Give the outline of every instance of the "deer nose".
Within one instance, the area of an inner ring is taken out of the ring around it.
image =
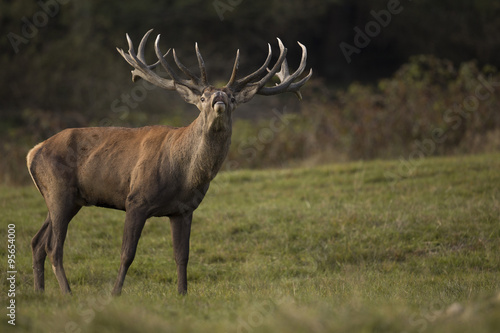
[[[214,93],[213,102],[214,104],[219,101],[225,102],[224,101],[224,93],[220,91],[218,91]]]
[[[225,111],[226,107],[225,97],[223,92],[219,91],[217,91],[216,93],[215,91],[212,101],[212,106],[216,112],[221,113]]]

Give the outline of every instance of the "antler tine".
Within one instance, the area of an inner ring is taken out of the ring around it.
[[[289,68],[288,66],[287,59],[285,59],[282,64],[281,67],[280,71],[275,74],[280,80],[282,82],[285,78],[289,76]]]
[[[138,50],[138,54],[136,54],[131,38],[127,33],[126,37],[129,47],[128,54],[121,49],[117,48],[118,51],[127,62],[134,68],[132,71],[132,79],[135,83],[136,78],[142,78],[153,84],[168,90],[178,90],[176,84],[184,86],[188,88],[192,91],[201,92],[208,85],[205,74],[203,61],[196,46],[199,64],[202,71],[202,81],[197,77],[181,63],[176,54],[175,50],[173,50],[173,57],[178,67],[185,75],[189,77],[189,80],[181,79],[168,63],[165,58],[170,51],[170,49],[163,55],[159,47],[159,43],[161,35],[157,36],[154,47],[158,61],[152,65],[147,65],[145,57],[145,48],[148,38],[152,31],[151,28],[141,39]],[[153,71],[159,63],[166,71],[170,79],[161,77]]]
[[[153,29],[148,30],[141,40],[139,45],[138,52],[138,59],[142,61],[145,65],[146,64],[145,55],[145,46],[148,38]],[[149,65],[148,67],[150,67]]]
[[[176,54],[175,49],[173,49],[173,54],[174,60],[179,69],[187,76],[193,81],[199,83],[200,79],[193,74],[190,70],[181,63]]]
[[[302,96],[299,90],[305,83],[309,80],[313,73],[313,69],[310,69],[309,74],[297,82],[291,84],[292,79],[285,85],[278,84],[274,87],[264,87],[259,90],[257,94],[269,96],[267,95],[273,95],[278,94],[284,92],[294,92],[301,101]]]
[[[280,54],[276,62],[270,70],[267,67],[271,61],[272,51],[270,44],[268,44],[269,52],[264,65],[255,72],[239,80],[235,80],[239,64],[239,51],[237,54],[231,77],[226,87],[230,88],[237,96],[238,103],[243,103],[250,100],[255,94],[266,95],[273,95],[285,92],[294,92],[300,100],[302,97],[299,90],[312,76],[312,68],[309,72],[307,76],[294,83],[294,82],[303,72],[306,66],[307,54],[307,50],[305,46],[299,42],[298,43],[302,50],[302,55],[300,65],[294,73],[290,74],[288,64],[286,59],[287,49],[279,38],[277,39],[280,50]],[[279,78],[279,83],[272,87],[265,86],[271,79],[275,75]],[[263,75],[266,71],[267,69],[267,74]],[[254,81],[256,79],[259,81]]]
[[[226,86],[231,87],[234,83],[236,79],[237,74],[239,67],[239,48],[236,53],[236,55],[234,64],[231,76],[229,81],[226,85]]]
[[[132,58],[126,53],[121,49],[117,47],[116,48],[117,50],[122,56],[131,66],[135,66],[135,63],[134,63]]]
[[[313,72],[312,68],[311,68],[307,76],[304,77],[304,78],[297,82],[290,84],[286,91],[290,92],[294,92],[301,101],[302,97],[302,96],[299,90],[310,78],[312,76]]]
[[[159,48],[160,34],[158,34],[157,39],[156,37],[154,48],[155,46],[155,52],[161,64],[167,72],[170,77],[175,81],[179,81],[181,80],[173,70],[168,63],[162,56],[162,53]]]
[[[192,90],[195,90],[199,92],[203,91],[204,87],[208,85],[204,69],[203,61],[197,48],[197,54],[200,66],[204,70],[202,71],[203,81],[197,77],[182,64],[178,58],[174,49],[173,56],[175,61],[180,70],[189,77],[189,80],[181,79],[168,63],[165,58],[171,50],[169,49],[164,55],[160,50],[159,43],[161,34],[158,35],[155,42],[155,51],[158,61],[151,65],[146,65],[145,54],[145,48],[148,38],[152,31],[151,28],[141,39],[138,50],[138,54],[136,54],[131,38],[127,33],[126,37],[129,47],[128,54],[118,47],[117,50],[128,63],[134,68],[132,71],[132,79],[135,83],[136,78],[140,77],[158,86],[168,90],[176,90],[175,84],[179,84],[187,87]],[[170,79],[161,77],[153,71],[160,63],[170,77]]]
[[[302,55],[300,64],[297,70],[290,76],[289,71],[288,65],[286,59],[282,62],[280,71],[275,74],[281,82],[272,87],[266,87],[262,86],[257,92],[257,94],[266,95],[272,95],[284,92],[295,92],[297,96],[301,99],[301,95],[299,91],[300,87],[311,77],[312,73],[312,68],[307,76],[298,82],[294,83],[292,82],[302,74],[304,70],[306,65],[307,55],[307,50],[305,46],[299,42],[298,43],[302,50]],[[268,75],[272,74],[272,70],[270,70]],[[261,81],[264,81],[264,77]],[[280,47],[281,49],[281,42]]]
[[[135,55],[135,51],[133,46],[133,42],[132,42],[130,37],[127,32],[126,34],[126,38],[128,43],[129,48],[128,52],[130,53],[128,54],[132,54]]]
[[[144,52],[144,48],[147,38],[151,31],[149,31],[143,38],[139,46],[139,57],[135,52],[132,41],[127,33],[126,37],[129,47],[128,54],[118,47],[117,50],[128,63],[135,69],[131,71],[132,73],[132,81],[135,81],[139,77],[143,78],[152,83],[167,90],[171,90],[175,89],[172,81],[170,80],[162,78],[152,71],[157,64],[152,65],[148,66],[145,62]]]
[[[305,69],[307,57],[307,50],[305,46],[299,42],[297,42],[301,48],[302,50],[302,54],[301,61],[299,67],[296,71],[290,78],[295,78],[302,74],[303,70]],[[289,69],[288,64],[286,59],[285,59],[282,65],[280,72],[276,73],[276,74],[282,83],[286,78],[290,77],[289,76]]]
[[[201,84],[207,86],[208,86],[207,76],[206,74],[205,65],[202,57],[198,47],[198,43],[195,43],[195,48],[199,66],[199,68],[201,76]]]
[[[264,72],[265,73],[268,66],[271,60],[272,54],[272,49],[270,44],[268,42],[268,55],[264,63],[258,70],[253,73],[250,74],[245,77],[234,82],[232,86],[230,86],[228,82],[227,86],[233,88],[234,86],[235,91],[238,91],[254,79],[261,76]]]
[[[261,79],[261,80],[256,83],[258,85],[259,89],[263,87],[278,71],[281,67],[286,58],[287,50],[284,46],[282,42],[279,38],[277,38],[280,50],[280,55],[277,61],[270,71],[268,69],[268,74]]]
[[[145,47],[150,34],[153,30],[154,29],[150,29],[143,37],[139,45],[138,52],[138,59],[142,61],[145,65],[146,64],[145,55]],[[152,65],[148,65],[146,66],[150,69],[155,69],[160,63],[160,59],[153,64]],[[167,56],[170,51],[170,48],[163,56],[164,59]]]
[[[281,67],[286,58],[286,54],[288,51],[281,41],[282,40],[278,38],[278,42],[280,49],[280,55],[278,59],[271,70],[266,70],[268,71],[267,75],[262,78],[257,84],[259,87],[263,87],[276,73]]]
[[[170,80],[168,80],[160,77],[155,73],[151,70],[152,68],[146,65],[145,62],[138,58],[136,54],[134,49],[133,44],[128,34],[125,35],[127,39],[129,47],[128,54],[121,49],[117,48],[117,50],[122,56],[134,69],[132,72],[132,81],[136,82],[135,81],[137,77],[141,77],[154,84],[165,89],[170,90],[176,89],[173,84]]]
[[[140,68],[145,67],[145,64],[138,60],[134,49],[133,44],[127,32],[126,37],[128,43],[129,49],[127,54],[122,50],[117,48],[117,49],[127,61],[127,62],[135,68],[139,66]]]
[[[199,79],[194,76],[185,66],[180,63],[180,61],[176,60],[176,63],[183,72],[191,78],[191,81],[185,80],[179,77],[162,56],[159,46],[160,34],[159,34],[155,42],[155,51],[158,58],[160,62],[174,82],[174,84],[180,84],[185,86],[191,89],[196,90],[201,92],[206,85],[202,82],[201,86],[199,80]],[[174,55],[174,60],[176,58]]]
[[[149,69],[149,66],[146,65],[144,59],[142,59],[138,58],[134,48],[131,40],[127,32],[126,37],[128,42],[129,48],[128,53],[129,57],[133,60],[131,64],[133,66],[137,69],[137,67],[138,67],[144,70]],[[141,49],[138,50],[141,52]],[[120,53],[124,53],[123,51]]]

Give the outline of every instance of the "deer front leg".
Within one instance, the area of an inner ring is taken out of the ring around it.
[[[121,253],[121,262],[118,276],[111,294],[118,297],[121,293],[126,274],[135,257],[137,246],[144,226],[146,221],[146,216],[137,210],[131,209],[132,210],[127,210],[124,228]]]
[[[178,293],[184,296],[187,292],[187,267],[189,256],[189,245],[192,216],[192,212],[191,214],[183,216],[170,217],[171,229],[173,244],[174,257],[177,268],[177,275]]]

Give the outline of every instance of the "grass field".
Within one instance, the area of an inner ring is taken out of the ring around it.
[[[103,208],[84,208],[71,223],[65,247],[65,267],[74,296],[62,296],[48,261],[46,265],[46,291],[44,295],[34,294],[32,283],[30,240],[45,219],[46,211],[43,200],[34,187],[0,187],[2,281],[0,332],[351,332],[500,332],[500,154],[476,156],[427,159],[416,164],[409,175],[407,167],[399,161],[360,162],[290,170],[240,171],[220,174],[214,181],[210,191],[194,216],[188,272],[189,292],[185,298],[176,294],[175,264],[173,260],[169,225],[166,218],[149,219],[143,232],[136,258],[128,273],[122,297],[113,299],[109,295],[118,270],[124,213]],[[8,325],[7,236],[7,224],[16,224],[16,327]],[[405,174],[398,182],[388,181],[388,175]]]

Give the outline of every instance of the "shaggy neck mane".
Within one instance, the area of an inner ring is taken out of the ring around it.
[[[190,141],[192,155],[189,159],[189,166],[185,166],[188,170],[188,184],[192,187],[197,187],[201,185],[209,183],[216,175],[220,169],[228,153],[232,134],[231,124],[229,118],[229,126],[223,128],[216,124],[210,128],[205,125],[206,121],[201,114],[191,125],[186,128],[186,135],[192,140]]]

